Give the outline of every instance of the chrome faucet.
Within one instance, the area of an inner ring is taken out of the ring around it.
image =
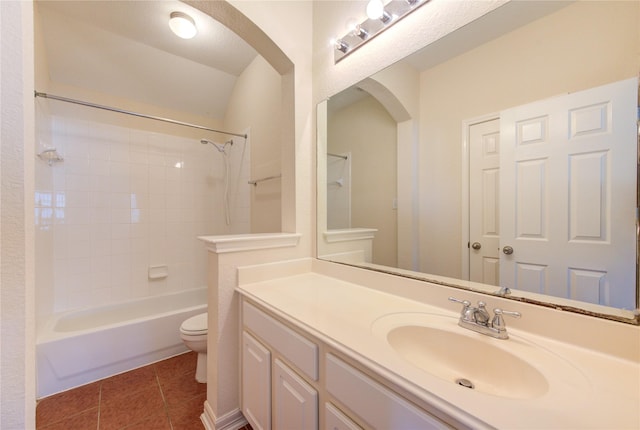
[[[522,315],[518,312],[505,311],[499,308],[495,308],[493,319],[490,315],[486,308],[486,303],[479,301],[476,307],[472,307],[470,301],[466,300],[461,300],[453,297],[449,297],[450,301],[460,303],[464,306],[461,311],[458,325],[476,332],[500,339],[508,339],[508,335],[505,322],[502,315],[507,315],[519,319]]]

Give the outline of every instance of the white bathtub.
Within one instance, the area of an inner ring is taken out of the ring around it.
[[[38,334],[36,350],[37,360],[37,396],[40,398],[129,370],[187,351],[180,337],[179,328],[183,320],[207,310],[207,288],[199,288],[177,293],[134,300],[122,303],[60,314],[49,320]]]

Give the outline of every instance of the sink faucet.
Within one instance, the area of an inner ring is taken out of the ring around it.
[[[480,300],[476,307],[472,307],[470,301],[466,300],[461,300],[453,297],[449,297],[450,302],[451,301],[463,304],[458,325],[462,327],[469,329],[476,332],[500,339],[508,339],[508,335],[505,321],[504,323],[503,314],[517,318],[522,317],[519,312],[506,311],[495,307],[493,319],[490,315],[486,308],[486,304]]]

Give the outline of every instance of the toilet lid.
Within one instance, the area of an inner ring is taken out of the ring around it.
[[[186,333],[193,334],[206,333],[208,328],[208,315],[206,312],[201,314],[196,315],[184,321],[181,326],[181,332]]]

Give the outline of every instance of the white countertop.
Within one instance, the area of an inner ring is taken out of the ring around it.
[[[359,362],[423,401],[434,406],[470,427],[492,427],[510,429],[636,429],[640,428],[640,366],[638,362],[591,350],[513,328],[509,328],[510,340],[499,340],[475,333],[457,326],[458,313],[449,310],[313,272],[242,284],[238,288],[239,292]],[[550,372],[548,368],[540,369],[551,380],[549,390],[532,398],[521,399],[498,396],[464,388],[426,372],[411,364],[396,353],[379,333],[387,315],[403,313],[404,320],[428,318],[430,313],[464,334],[480,337],[482,341],[498,343],[499,347],[509,349],[509,344],[525,352],[529,347],[533,354],[527,359],[535,367],[547,357],[559,364]]]

